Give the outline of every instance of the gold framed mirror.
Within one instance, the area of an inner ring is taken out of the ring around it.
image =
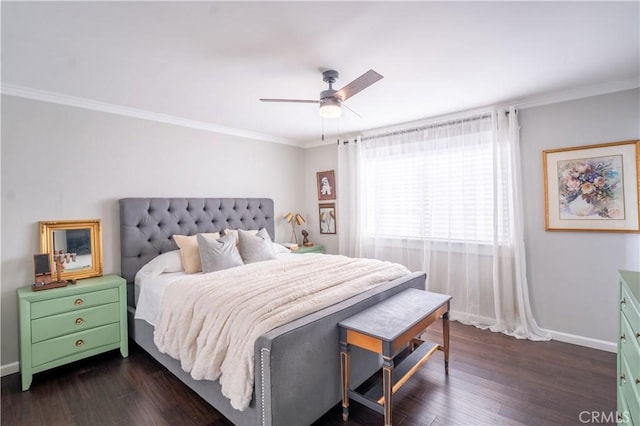
[[[63,280],[79,279],[103,275],[101,223],[99,219],[87,220],[40,221],[40,252],[49,254],[52,273],[56,275],[56,263],[54,259],[54,253],[63,252],[64,263],[60,277]]]

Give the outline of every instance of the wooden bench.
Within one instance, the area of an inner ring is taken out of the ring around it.
[[[438,349],[444,352],[445,375],[448,373],[449,337],[449,305],[451,296],[414,289],[408,289],[340,322],[340,348],[343,420],[348,421],[350,398],[384,415],[384,426],[392,426],[392,396]],[[350,388],[350,344],[383,355],[382,379],[382,387],[375,387],[362,394]],[[441,317],[443,321],[443,344],[431,343],[417,338],[426,328]],[[394,357],[408,347],[411,353],[394,367]]]

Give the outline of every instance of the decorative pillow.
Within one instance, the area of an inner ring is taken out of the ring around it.
[[[178,272],[183,271],[182,261],[181,259],[180,250],[176,250],[168,252],[159,255],[150,261],[141,268],[139,272],[148,274],[153,277],[157,276],[163,273]]]
[[[236,247],[236,242],[233,235],[226,235],[217,239],[209,237],[202,234],[198,234],[197,239],[203,273],[213,272],[243,265],[243,261]]]
[[[277,258],[276,257],[271,239],[267,231],[263,228],[254,235],[251,231],[238,230],[239,240],[239,251],[242,258],[245,263],[251,263],[268,260]]]
[[[180,249],[182,264],[184,271],[189,274],[199,272],[202,270],[200,256],[198,247],[197,236],[195,235],[190,236],[178,235],[173,235],[174,240]],[[220,237],[220,233],[204,233],[203,235],[216,239]]]
[[[239,245],[241,243],[239,241],[238,230],[230,229],[226,229],[223,231],[224,235],[233,235],[235,239],[236,243],[236,245]],[[258,233],[258,230],[250,230],[248,231],[244,231],[247,232],[251,233],[254,235]]]

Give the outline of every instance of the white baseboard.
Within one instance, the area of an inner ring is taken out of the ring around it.
[[[542,329],[551,335],[553,340],[555,340],[563,342],[610,352],[617,353],[617,344],[614,342],[610,342],[602,340],[585,337],[556,331],[547,329]]]
[[[19,362],[17,361],[12,363],[0,366],[0,376],[3,377],[7,375],[17,373],[20,371],[19,368]]]
[[[596,349],[616,353],[617,351],[617,344],[614,342],[610,342],[561,332],[547,329],[540,329],[549,334],[553,340]],[[475,316],[467,314],[463,312],[451,311],[451,319],[460,321],[461,323],[472,324],[475,322],[482,324],[490,324],[496,320],[489,317]],[[460,320],[462,319],[466,320],[467,322]]]

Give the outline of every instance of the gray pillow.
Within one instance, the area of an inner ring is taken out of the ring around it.
[[[203,273],[207,273],[226,269],[243,265],[243,261],[237,248],[234,235],[229,235],[216,239],[199,234],[198,233],[197,238]]]
[[[263,228],[256,233],[255,235],[249,231],[239,230],[239,249],[242,260],[246,263],[251,263],[274,259],[277,257],[273,248],[271,239],[267,231]]]

